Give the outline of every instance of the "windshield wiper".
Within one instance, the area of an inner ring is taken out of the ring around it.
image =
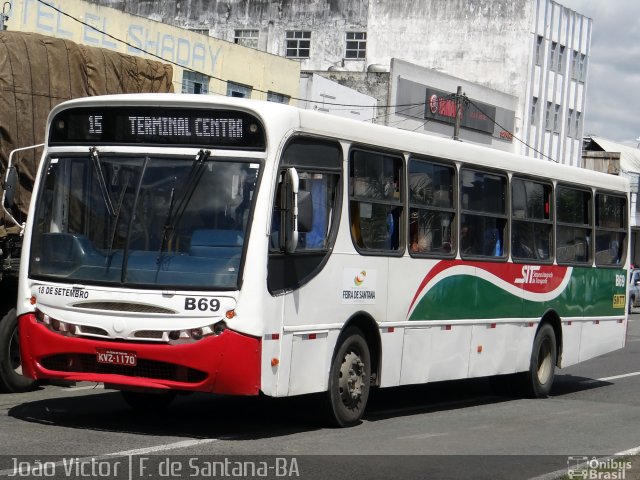
[[[118,200],[118,205],[117,210],[114,215],[113,226],[109,240],[107,253],[108,263],[107,268],[110,268],[111,262],[111,256],[116,233],[117,232],[120,215],[124,199],[129,182],[130,178],[129,172],[125,172],[126,181],[122,187]]]
[[[109,192],[107,188],[103,170],[100,161],[98,151],[96,147],[90,147],[89,151],[94,167],[96,171],[98,183],[108,212],[110,216],[115,216],[116,214]]]
[[[163,234],[157,258],[157,263],[160,263],[161,254],[166,245],[170,245],[175,234],[175,230],[181,219],[194,193],[205,170],[207,161],[211,153],[209,150],[200,150],[197,155],[192,164],[188,175],[185,181],[184,189],[180,197],[176,203],[175,198],[175,189],[172,188],[168,214],[165,221]],[[174,212],[174,205],[176,207]]]
[[[150,161],[149,155],[145,157],[139,176],[138,182],[132,204],[132,210],[129,219],[127,234],[123,256],[123,261],[121,273],[121,282],[126,284],[126,279],[128,272],[128,265],[131,234],[136,215],[137,207],[147,167]],[[129,181],[127,177],[127,185]],[[119,212],[120,210],[121,204],[119,207]]]

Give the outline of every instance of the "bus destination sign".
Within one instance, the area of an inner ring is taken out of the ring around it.
[[[48,143],[53,146],[60,145],[107,144],[130,145],[200,146],[224,148],[265,149],[264,130],[260,121],[252,115],[245,112],[229,110],[141,107],[103,107],[89,108],[83,107],[60,112],[53,120]]]

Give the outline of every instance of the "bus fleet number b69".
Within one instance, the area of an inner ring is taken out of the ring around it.
[[[206,298],[186,297],[184,309],[187,311],[193,310],[206,311],[211,311],[215,312],[219,310],[220,306],[220,300],[213,298]]]

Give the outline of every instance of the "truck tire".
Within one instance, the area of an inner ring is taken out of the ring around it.
[[[11,393],[19,393],[31,390],[35,387],[35,381],[22,375],[18,335],[18,324],[15,307],[6,313],[0,322],[0,392]]]

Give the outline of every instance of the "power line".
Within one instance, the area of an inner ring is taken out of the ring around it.
[[[37,0],[38,2],[75,21],[115,41],[123,44],[137,51],[141,52],[159,60],[179,67],[197,74],[229,84],[229,80],[204,73],[161,56],[149,51],[136,46],[125,40],[121,39],[82,20],[43,0]],[[382,118],[397,114],[397,107],[407,107],[407,110],[411,108],[425,106],[427,102],[423,102],[404,104],[395,104],[368,106],[353,104],[332,103],[324,101],[319,101],[294,97],[289,98],[298,101],[364,110],[369,109],[394,108],[395,112],[390,112],[382,116]],[[473,104],[475,108],[488,118],[496,125],[503,130],[507,132],[518,141],[543,157],[557,163],[557,161],[538,150],[511,132],[501,125],[492,117],[485,112],[474,102],[464,95],[463,96],[466,102]],[[451,100],[451,96],[456,96],[456,94],[452,94],[444,98],[436,100],[439,102]],[[431,119],[425,119],[414,131],[424,126]],[[266,94],[271,93],[258,88],[251,89]],[[206,88],[207,94],[218,94]],[[183,86],[188,84],[182,82],[174,82],[179,85]],[[377,119],[381,116],[377,115],[370,120]],[[405,118],[396,124],[404,122]]]
[[[518,137],[513,133],[499,123],[492,117],[483,110],[480,106],[464,95],[463,95],[465,102],[473,105],[479,112],[485,116],[492,122],[497,126],[510,135],[515,139],[524,145],[548,160],[558,163],[558,161],[538,150],[522,139]]]
[[[169,63],[194,73],[226,83],[230,81],[194,69],[176,62],[134,45],[127,41],[119,38],[64,11],[58,7],[43,0],[37,0],[38,2],[75,21],[115,41],[123,44],[137,51],[141,52],[157,59],[163,62]],[[425,106],[427,102],[422,102],[402,104],[393,104],[368,106],[356,104],[332,103],[324,101],[313,100],[296,97],[289,97],[293,100],[304,102],[356,109],[376,109],[380,108],[417,107]],[[251,89],[261,93],[269,94],[270,92],[257,88]],[[182,86],[189,84],[184,82],[173,82]],[[206,88],[207,94],[218,94]],[[437,99],[440,101],[445,99]]]

